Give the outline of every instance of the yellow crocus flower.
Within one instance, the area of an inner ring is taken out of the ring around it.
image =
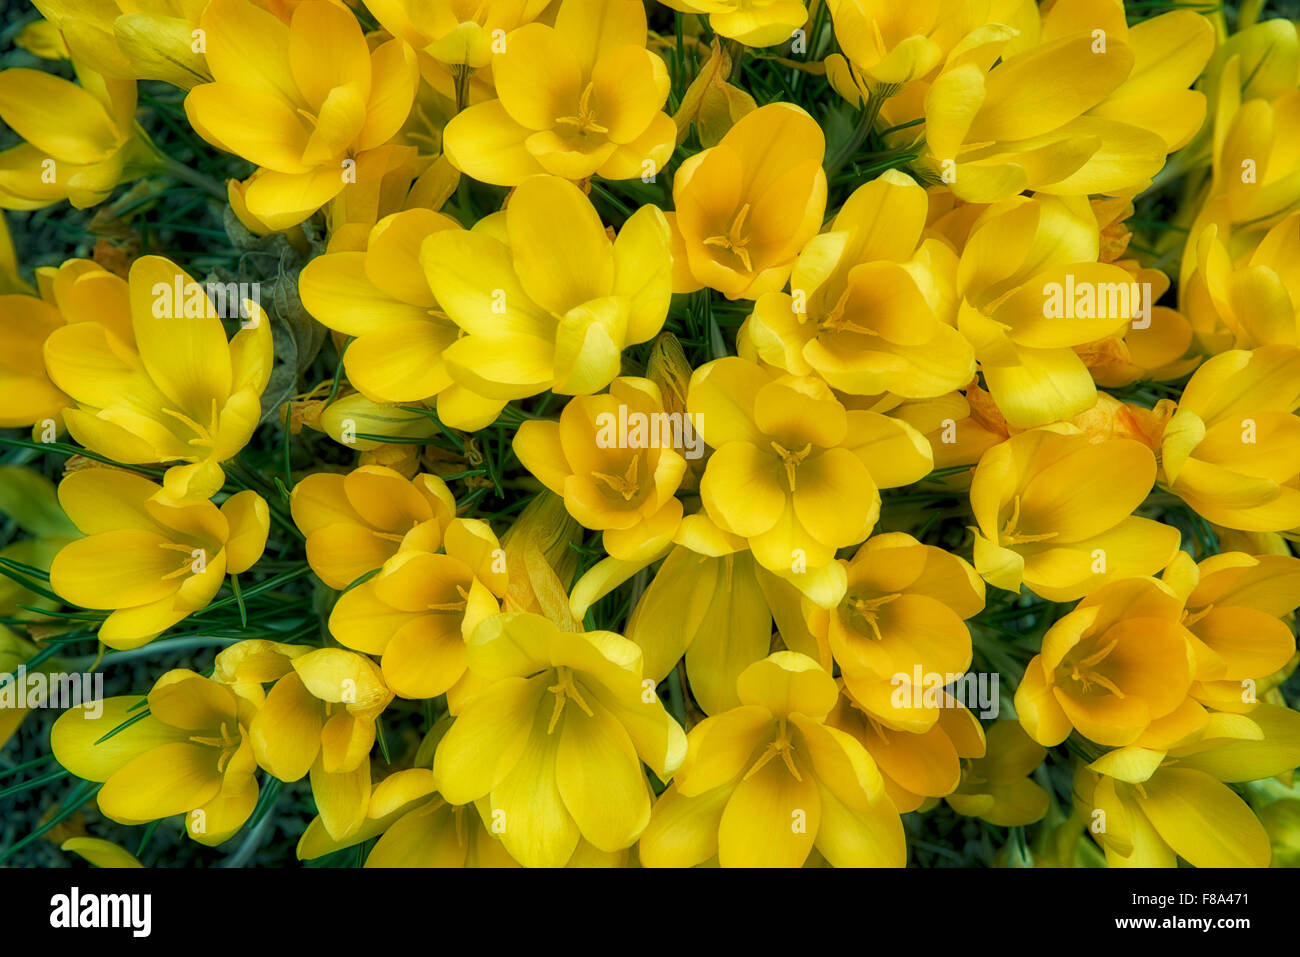
[[[436,398],[439,419],[452,428],[473,431],[493,422],[506,400],[486,399],[453,381],[442,354],[459,336],[460,330],[439,307],[419,265],[422,241],[437,232],[461,228],[453,219],[427,209],[411,209],[386,216],[375,224],[361,249],[348,247],[349,230],[334,232],[327,253],[310,261],[299,277],[299,293],[308,312],[329,328],[354,338],[343,355],[348,381],[368,398],[381,403],[413,403]]]
[[[1100,587],[1052,625],[1043,637],[1042,652],[1031,660],[1013,699],[1022,725],[1033,739],[1048,748],[1063,742],[1073,728],[1092,741],[1108,746],[1171,746],[1199,732],[1205,726],[1205,711],[1188,696],[1199,667],[1194,637],[1182,626],[1182,604],[1169,587],[1152,579],[1130,578]]]
[[[545,490],[533,497],[501,539],[506,555],[506,564],[509,583],[503,606],[504,611],[520,611],[540,614],[557,621],[565,620],[564,609],[577,564],[577,551],[572,547],[582,539],[581,527],[568,515],[561,498]]]
[[[506,556],[487,523],[471,519],[455,519],[447,526],[443,541],[445,553],[434,554],[423,550],[402,548],[384,564],[379,574],[341,595],[329,617],[330,633],[342,644],[357,651],[380,657],[384,678],[395,694],[408,698],[432,698],[448,692],[462,677],[466,669],[465,642],[480,622],[500,611],[500,601],[507,591]]]
[[[773,621],[768,598],[769,584],[741,539],[720,531],[701,513],[684,518],[676,537],[679,542],[668,553],[631,614],[625,633],[643,650],[646,677],[663,680],[683,657],[693,699],[706,714],[716,714],[738,706],[735,680],[746,667],[767,655],[771,648]],[[585,576],[574,589],[575,596],[582,591],[587,581]]]
[[[113,282],[97,279],[78,294],[78,303],[98,317],[98,321],[77,321],[53,331],[45,341],[44,356],[50,379],[77,404],[62,412],[70,433],[81,445],[123,464],[172,463],[162,484],[177,498],[206,499],[220,489],[225,479],[220,463],[236,455],[249,440],[261,417],[260,396],[271,374],[272,338],[269,321],[253,298],[225,304],[246,317],[239,332],[228,342],[216,308],[202,286],[168,259],[148,255],[132,263],[127,290],[112,290]],[[101,300],[89,298],[92,288],[112,293]],[[89,281],[78,274],[76,284]]]
[[[686,752],[686,736],[642,678],[641,653],[635,644],[612,632],[563,632],[545,618],[527,613],[503,613],[480,624],[466,645],[469,671],[489,684],[467,702],[436,749],[433,768],[437,790],[450,804],[461,805],[487,798],[489,818],[512,856],[524,866],[561,866],[570,860],[583,837],[600,851],[615,852],[633,845],[649,821],[651,793],[641,766],[642,760],[663,780],[678,768]]]
[[[1294,210],[1296,202],[1300,200],[1300,166],[1297,162],[1297,121],[1300,117],[1300,91],[1297,87],[1294,55],[1288,56],[1283,48],[1276,51],[1276,61],[1286,79],[1287,89],[1270,98],[1249,85],[1255,74],[1272,72],[1267,66],[1274,58],[1278,41],[1275,33],[1257,53],[1260,58],[1248,65],[1239,54],[1229,58],[1221,78],[1213,132],[1212,179],[1208,187],[1207,203],[1222,198],[1226,207],[1223,214],[1228,222],[1248,233],[1260,233]],[[1191,233],[1196,236],[1204,219],[1204,212]],[[1285,23],[1282,28],[1294,30],[1294,24]]]
[[[1190,10],[1173,11],[1128,27],[1120,0],[1084,0],[1055,4],[1043,17],[1041,36],[1031,48],[1003,53],[1014,32],[1005,31],[952,56],[926,93],[924,109],[927,156],[921,163],[960,197],[973,202],[993,202],[1027,190],[1063,196],[1132,193],[1148,186],[1170,153],[1188,142],[1199,128],[1205,113],[1205,95],[1186,88],[1196,80],[1214,48],[1213,30],[1205,18]]]
[[[652,339],[663,325],[671,296],[671,259],[668,227],[658,207],[645,205],[632,215],[612,242],[589,199],[574,185],[559,177],[540,175],[524,180],[513,193],[503,215],[492,214],[471,229],[436,232],[423,241],[420,257],[432,294],[465,334],[442,353],[452,379],[477,394],[499,400],[522,398],[550,390],[567,395],[591,394],[607,386],[620,372],[622,349]]]
[[[769,47],[789,41],[797,30],[809,21],[808,11],[802,0],[664,0],[665,5],[680,12],[708,18],[710,28],[718,35],[753,48]]]
[[[825,723],[839,696],[834,680],[812,658],[783,650],[750,665],[737,679],[740,706],[702,721],[689,733],[687,758],[668,789],[657,800],[651,821],[639,845],[640,860],[647,866],[695,866],[715,856],[722,867],[801,867],[814,848],[834,866],[904,866],[906,853],[901,819],[885,792],[880,773],[862,745],[850,735]]]
[[[256,764],[248,731],[254,708],[226,686],[183,668],[165,672],[146,696],[132,695],[108,698],[94,704],[102,713],[92,718],[85,704],[64,711],[51,730],[51,747],[58,762],[78,777],[105,783],[96,796],[102,814],[121,824],[137,825],[183,813],[190,838],[212,847],[230,838],[250,816],[257,802]]]
[[[1231,349],[1252,349],[1266,345],[1300,346],[1300,211],[1286,216],[1259,238],[1255,247],[1232,253],[1242,242],[1241,230],[1234,232],[1226,216],[1227,202],[1222,198],[1215,201],[1207,211],[1209,220],[1194,241],[1188,243],[1184,258],[1185,277],[1182,292],[1183,307],[1201,350],[1212,355]]]
[[[1251,712],[1262,697],[1268,679],[1283,670],[1296,652],[1296,640],[1291,624],[1285,620],[1300,606],[1300,560],[1288,555],[1249,555],[1238,552],[1223,552],[1194,565],[1189,555],[1180,552],[1163,574],[1163,580],[1184,599],[1183,624],[1199,642],[1198,655],[1202,662],[1190,694],[1206,706],[1229,712]]]
[[[99,628],[99,641],[118,650],[140,647],[197,610],[207,607],[220,588],[226,574],[244,573],[262,556],[269,528],[269,510],[264,500],[252,490],[230,496],[219,508],[210,502],[179,499],[143,476],[116,469],[92,468],[72,473],[59,484],[59,501],[67,515],[86,536],[64,546],[54,558],[50,571],[51,588],[73,605],[113,611]]]
[[[1258,532],[1287,530],[1300,526],[1300,489],[1295,488],[1300,469],[1300,418],[1294,414],[1300,403],[1300,347],[1272,344],[1253,350],[1226,351],[1205,362],[1189,380],[1164,431],[1161,447],[1161,485],[1184,500],[1196,512],[1216,524],[1235,529]]]
[[[299,3],[288,25],[246,0],[211,0],[203,14],[200,25],[206,36],[207,63],[215,82],[194,86],[185,100],[186,114],[196,132],[210,143],[260,166],[266,171],[249,185],[243,198],[251,215],[276,230],[301,222],[356,181],[357,155],[387,144],[407,120],[419,81],[414,52],[400,39],[389,40],[371,51],[353,12],[332,2]]]
[[[1164,381],[1180,379],[1196,367],[1200,360],[1193,352],[1194,330],[1185,314],[1168,307],[1153,305],[1142,320],[1116,334],[1073,348],[1085,363],[1097,385],[1106,388],[1120,388],[1145,379]],[[1133,201],[1121,198],[1092,199],[1091,205],[1100,229],[1099,262],[1115,264],[1127,270],[1143,290],[1143,304],[1154,304],[1170,287],[1169,277],[1159,269],[1146,268],[1137,259],[1125,258],[1132,235],[1128,221],[1134,214]],[[1180,299],[1185,311],[1187,299]],[[1104,401],[1103,394],[1099,393],[1099,404]]]
[[[911,82],[930,73],[952,49],[974,29],[985,25],[989,12],[987,0],[924,0],[914,3],[898,3],[887,0],[828,0],[836,38],[843,55],[833,54],[827,61],[828,78],[835,90],[855,105],[872,97],[894,95]]]
[[[760,359],[798,375],[818,374],[834,388],[859,396],[888,392],[908,398],[936,397],[962,387],[975,376],[975,358],[971,346],[955,327],[956,304],[953,290],[957,261],[951,250],[938,239],[921,240],[928,206],[924,190],[905,174],[892,170],[856,190],[846,201],[828,230],[812,239],[797,258],[790,280],[791,293],[772,292],[761,295],[739,335],[749,337]]]
[[[961,782],[963,766],[969,759],[984,757],[986,751],[985,735],[979,721],[969,710],[942,690],[938,696],[937,720],[925,730],[915,732],[890,728],[865,711],[845,688],[828,720],[828,724],[851,735],[863,745],[880,770],[886,793],[900,814],[915,811],[934,799],[952,794]]]
[[[939,718],[941,708],[926,705],[925,687],[914,684],[916,674],[949,676],[964,674],[971,662],[971,636],[964,621],[984,609],[984,583],[963,559],[900,532],[877,535],[867,541],[847,564],[847,585],[843,600],[832,610],[811,609],[809,625],[814,634],[825,634],[848,691],[858,706],[884,727],[918,733],[930,729]]]
[[[365,6],[389,33],[404,40],[420,53],[452,67],[482,68],[493,62],[493,54],[513,40],[511,36],[518,28],[536,19],[549,4],[549,0],[421,0],[366,0]]]
[[[723,136],[741,117],[755,109],[757,104],[750,94],[728,81],[736,64],[731,51],[723,49],[719,38],[716,34],[711,41],[710,56],[700,67],[681,98],[677,109],[672,116],[677,128],[678,145],[685,141],[693,125],[703,148],[715,147]]]
[[[706,443],[714,450],[699,485],[708,515],[723,531],[746,538],[759,564],[782,577],[827,566],[838,548],[865,541],[880,512],[879,490],[913,482],[932,470],[932,456],[928,443],[908,424],[878,413],[845,409],[821,379],[785,375],[740,358],[725,358],[703,365],[692,377],[687,407],[697,417]]]
[[[1024,429],[1063,421],[1089,409],[1096,402],[1097,390],[1087,366],[1074,348],[1122,332],[1150,303],[1127,269],[1099,261],[1100,232],[1095,214],[1085,201],[1047,197],[1019,197],[991,206],[980,216],[962,251],[956,279],[960,297],[957,327],[972,344],[989,392],[1010,425]]]
[[[690,292],[706,286],[722,292],[729,299],[755,299],[783,288],[792,271],[798,253],[821,228],[828,186],[822,164],[826,144],[820,126],[800,107],[786,103],[772,103],[751,111],[736,122],[717,145],[694,155],[680,165],[672,181],[675,212],[669,217],[674,233],[674,292]]]
[[[673,432],[672,420],[664,413],[661,390],[648,379],[622,377],[612,381],[608,394],[575,397],[566,406],[559,421],[531,420],[521,424],[512,443],[521,463],[554,493],[563,497],[570,515],[586,527],[603,531],[604,548],[614,558],[633,562],[644,550],[658,551],[658,544],[674,535],[684,510],[675,495],[688,466],[680,442],[702,443],[692,429],[688,436],[682,417],[677,418],[677,433]],[[628,434],[619,436],[619,422],[623,422]]]
[[[404,545],[435,552],[456,512],[454,499],[444,481],[431,474],[419,474],[412,480],[385,466],[361,466],[346,475],[320,472],[307,476],[294,487],[290,502],[291,516],[306,538],[307,559],[314,572],[331,588],[344,589],[362,575],[380,567]]]
[[[0,414],[0,427],[40,426],[46,419],[61,425],[63,409],[74,403],[50,379],[45,366],[44,345],[52,333],[69,324],[69,316],[76,322],[98,322],[107,326],[106,335],[115,339],[121,348],[132,349],[134,342],[129,313],[127,282],[87,259],[69,259],[58,267],[37,270],[40,295],[0,295],[0,306],[7,319],[0,327]]]
[[[538,23],[528,24],[511,33],[503,51],[491,61],[497,98],[470,106],[451,120],[443,134],[444,149],[453,166],[481,182],[512,186],[543,171],[575,181],[596,175],[613,180],[653,177],[668,160],[676,143],[677,127],[663,109],[671,86],[664,60],[645,49],[646,15],[642,0],[561,0],[553,27]]]
[[[21,68],[0,71],[0,119],[25,141],[0,153],[0,209],[32,210],[68,199],[78,209],[100,204],[119,185],[151,172],[162,162],[153,145],[135,124],[136,82],[103,76],[83,66],[76,69],[79,85],[43,71]]]
[[[437,422],[425,413],[393,403],[377,403],[358,393],[352,393],[341,397],[319,409],[318,415],[307,415],[302,424],[327,434],[335,441],[361,453],[363,464],[383,464],[363,461],[368,454],[406,439],[428,439],[441,433]],[[358,437],[366,434],[391,438],[393,442],[386,443],[379,440]]]
[[[1109,867],[1176,867],[1178,857],[1197,867],[1268,867],[1271,852],[1268,834],[1248,805],[1225,784],[1259,780],[1292,771],[1300,758],[1300,715],[1284,707],[1263,704],[1249,716],[1213,714],[1202,739],[1170,751],[1130,747],[1109,752],[1076,772],[1074,791],[1076,805],[1090,823],[1089,830],[1103,850]]]
[[[1133,439],[1111,438],[1093,443],[1087,435],[1038,429],[1020,433],[984,452],[975,470],[969,495],[975,520],[974,566],[986,582],[1017,593],[1022,584],[1049,601],[1071,601],[1116,578],[1154,574],[1168,564],[1178,549],[1180,536],[1176,528],[1130,514],[1145,500],[1154,482],[1157,462],[1149,447]]]
[[[421,742],[411,768],[394,772],[375,785],[371,791],[366,820],[357,831],[339,840],[330,837],[319,816],[310,822],[299,841],[297,851],[298,859],[311,859],[371,840],[376,842],[364,861],[367,868],[514,868],[519,866],[497,835],[489,829],[493,822],[484,799],[469,805],[451,805],[437,792],[431,766],[436,747],[451,724],[450,716],[439,720]],[[605,854],[582,839],[566,867],[610,867],[626,865],[627,850]]]
[[[274,680],[248,724],[248,736],[257,764],[282,781],[296,781],[309,774],[313,796],[327,832],[335,838],[345,837],[363,825],[370,795],[370,752],[376,738],[376,721],[393,697],[377,665],[367,657],[339,648],[312,649],[302,653],[298,647],[259,642],[258,654],[249,655],[237,644],[217,655],[217,673],[230,676],[236,690]],[[261,697],[259,686],[250,697]]]
[[[931,399],[903,402],[891,410],[894,416],[905,421],[924,436],[933,450],[935,469],[945,469],[960,465],[975,465],[983,453],[1007,438],[1008,432],[1006,422],[988,396],[973,383],[963,392],[954,392]],[[950,485],[968,484],[968,476],[958,473],[945,480]]]
[[[960,786],[945,797],[946,802],[960,814],[980,818],[1000,827],[1019,827],[1041,820],[1047,812],[1050,802],[1049,794],[1028,776],[1046,757],[1046,749],[1033,741],[1015,720],[1001,720],[992,724],[987,732],[987,754],[964,763]]]
[[[318,815],[309,823],[297,844],[298,859],[309,860],[375,839],[364,866],[370,868],[507,868],[519,866],[505,849],[501,841],[491,834],[474,805],[453,806],[436,793],[431,769],[420,766],[395,772],[374,786],[369,797],[366,819],[357,830],[338,840],[332,838]]]
[[[34,4],[64,39],[72,59],[105,75],[127,79],[161,80],[187,90],[197,83],[212,80],[206,69],[201,35],[196,32],[206,0],[109,0],[103,3],[86,4],[65,0],[40,0]]]

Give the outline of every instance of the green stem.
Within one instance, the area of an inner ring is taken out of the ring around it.
[[[878,117],[885,98],[877,93],[871,93],[860,114],[858,123],[852,135],[833,156],[828,159],[825,169],[828,180],[833,179],[835,175],[858,151],[866,141]]]
[[[743,60],[747,49],[740,41],[733,39],[727,39],[724,50],[730,61],[730,71],[727,80],[734,80],[741,76]]]
[[[218,200],[225,201],[227,197],[227,191],[218,181],[198,171],[191,168],[167,155],[155,150],[156,154],[160,160],[162,172],[169,176],[202,190]]]
[[[453,68],[455,76],[455,105],[456,113],[459,114],[468,104],[470,81],[472,70],[468,65],[463,64]]]

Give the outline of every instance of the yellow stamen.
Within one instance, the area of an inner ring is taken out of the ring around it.
[[[603,483],[622,498],[626,502],[631,500],[640,489],[637,480],[639,461],[639,457],[633,457],[630,462],[624,475],[620,476],[597,472],[591,472],[593,478]]]
[[[1080,684],[1082,691],[1087,693],[1093,685],[1099,685],[1118,698],[1123,700],[1126,696],[1120,688],[1110,679],[1093,669],[1108,657],[1117,645],[1119,639],[1114,639],[1099,650],[1079,660],[1071,666],[1070,678]]]
[[[241,740],[237,728],[232,732],[226,722],[221,722],[218,735],[191,735],[188,740],[204,746],[220,749],[221,753],[218,758],[217,767],[218,772],[224,772],[225,768],[237,750]]]
[[[1047,541],[1058,536],[1060,532],[1052,532],[1037,534],[1027,534],[1018,532],[1017,527],[1020,516],[1021,503],[1020,496],[1016,495],[1013,500],[1012,512],[1001,534],[999,543],[1003,546]]]
[[[779,755],[796,781],[803,781],[794,761],[793,754],[794,750],[785,718],[781,718],[779,722],[777,736],[767,747],[761,756],[745,774],[741,780],[748,780],[774,758]]]
[[[192,573],[196,550],[203,551],[190,545],[174,543],[161,543],[157,546],[165,550],[182,552],[185,556],[180,567],[173,571],[162,576],[162,580],[168,580]]]
[[[461,585],[457,584],[455,588],[460,597],[459,601],[453,601],[433,603],[426,605],[427,609],[431,611],[460,612],[464,612],[467,606],[468,593]]]
[[[186,444],[198,446],[211,447],[215,444],[211,431],[189,416],[177,410],[162,408],[162,413],[176,419],[195,433],[196,437],[188,440]],[[216,422],[216,403],[214,398],[213,402],[212,421]]]
[[[594,112],[590,103],[594,90],[594,84],[589,82],[580,96],[577,113],[571,116],[557,117],[555,122],[560,125],[566,125],[575,127],[578,133],[593,133],[604,134],[609,132],[609,128],[596,122]]]
[[[860,617],[871,630],[876,640],[882,640],[883,636],[877,624],[877,614],[879,608],[899,598],[900,594],[894,593],[869,599],[849,597],[844,600],[852,611],[853,616]]]
[[[771,441],[771,445],[781,459],[785,469],[789,490],[794,493],[796,486],[796,469],[809,455],[813,449],[811,443],[806,444],[801,450],[795,451],[787,450],[775,441]]]
[[[750,211],[750,204],[746,203],[740,208],[725,235],[718,235],[709,237],[703,240],[704,245],[714,246],[729,250],[739,258],[745,271],[749,273],[753,271],[751,256],[747,247],[750,239],[745,228],[746,220]]]
[[[567,699],[571,699],[590,717],[594,717],[594,713],[578,691],[570,669],[564,666],[560,666],[556,668],[557,678],[557,683],[546,689],[556,696],[554,707],[547,729],[548,736],[553,732],[563,711]]]
[[[850,294],[849,290],[845,289],[832,309],[819,323],[819,331],[836,332],[848,332],[871,336],[880,336],[877,331],[867,326],[860,324],[845,316]]]

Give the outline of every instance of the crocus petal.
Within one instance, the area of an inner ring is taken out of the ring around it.
[[[129,762],[112,775],[98,794],[99,807],[105,815],[121,823],[136,824],[187,812],[203,805],[217,796],[221,788],[221,776],[217,769],[218,753],[216,749],[187,742],[177,742],[156,747]]]

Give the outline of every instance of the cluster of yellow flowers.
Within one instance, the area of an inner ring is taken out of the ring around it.
[[[66,260],[23,282],[6,232],[0,274],[0,421],[24,452],[72,453],[56,496],[72,527],[2,565],[89,620],[108,666],[202,612],[240,613],[219,654],[163,673],[148,691],[67,709],[49,732],[54,758],[95,790],[102,815],[125,826],[181,815],[193,840],[217,846],[245,827],[270,783],[308,780],[317,815],[301,832],[300,860],[361,847],[367,866],[905,866],[930,818],[974,817],[998,843],[995,863],[1043,866],[1263,866],[1297,854],[1300,746],[1294,618],[1300,595],[1300,114],[1300,33],[1248,1],[1234,12],[1100,0],[603,0],[34,0],[42,15],[18,39],[31,54],[70,62],[76,82],[27,67],[0,71],[0,117],[23,140],[0,157],[0,208],[93,207],[134,181],[203,183],[136,124],[137,88],[183,90],[182,132],[242,173],[217,190],[230,237],[297,256],[301,271],[262,275],[273,297],[216,272],[203,283],[164,255]],[[277,636],[272,598],[308,568],[317,580],[307,629]],[[13,627],[0,628],[0,664],[42,654]],[[72,842],[99,863],[135,863],[121,848]],[[70,626],[47,615],[36,639]]]

